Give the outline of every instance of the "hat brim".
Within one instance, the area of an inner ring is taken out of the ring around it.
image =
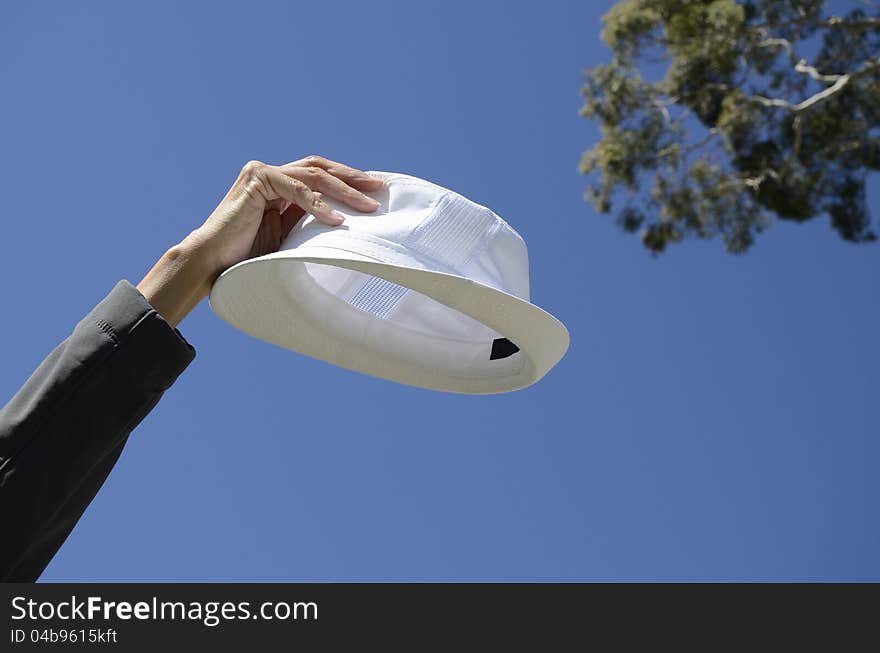
[[[457,275],[381,262],[359,253],[322,246],[301,246],[241,262],[224,271],[212,287],[209,302],[215,313],[234,327],[262,340],[365,374],[423,388],[465,394],[492,394],[517,390],[535,383],[560,361],[569,346],[569,333],[560,321],[544,310],[516,296]],[[429,369],[398,365],[371,352],[328,342],[327,334],[315,322],[302,319],[302,314],[283,286],[285,267],[306,263],[335,266],[382,278],[425,295],[486,325],[514,343],[528,360],[522,374],[506,378],[452,378],[434,373]]]

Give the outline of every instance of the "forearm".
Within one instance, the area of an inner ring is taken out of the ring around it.
[[[72,334],[48,356],[16,395],[0,411],[0,573],[0,580],[34,580],[58,549],[110,472],[130,433],[194,357],[194,349],[168,325],[130,284],[122,282],[76,326]]]

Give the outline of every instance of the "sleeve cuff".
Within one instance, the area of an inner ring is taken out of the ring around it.
[[[98,327],[113,340],[115,347],[125,349],[133,364],[131,370],[142,386],[157,391],[165,391],[192,361],[197,353],[176,328],[171,327],[138,290],[128,280],[120,280],[113,289],[93,310],[91,315]]]

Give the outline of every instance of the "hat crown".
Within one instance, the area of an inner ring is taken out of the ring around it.
[[[341,227],[329,227],[309,215],[296,226],[282,244],[280,250],[294,249],[305,244],[339,247],[348,241],[347,245],[387,263],[399,263],[404,256],[411,265],[414,258],[424,269],[462,276],[529,301],[529,272],[527,247],[520,235],[493,211],[464,197],[458,193],[421,179],[398,173],[369,172],[386,182],[381,191],[369,195],[381,203],[375,212],[360,212],[327,198],[327,203],[346,218]]]

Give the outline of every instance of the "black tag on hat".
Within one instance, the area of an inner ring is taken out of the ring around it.
[[[490,357],[490,360],[502,359],[510,356],[519,351],[519,347],[506,338],[498,338],[493,341]]]

